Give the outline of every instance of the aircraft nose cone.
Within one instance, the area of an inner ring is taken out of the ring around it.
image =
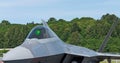
[[[11,50],[4,55],[2,59],[4,61],[13,60],[17,60],[26,59],[33,58],[33,56],[31,52],[27,49],[23,47],[19,46]]]

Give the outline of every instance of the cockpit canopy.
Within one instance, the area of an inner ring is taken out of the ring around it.
[[[50,37],[50,32],[49,31],[46,27],[42,26],[36,26],[36,27],[32,29],[32,30],[27,37],[29,39],[35,38],[39,39],[43,39],[52,37],[51,35]]]

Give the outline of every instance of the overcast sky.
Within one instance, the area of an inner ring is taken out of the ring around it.
[[[80,18],[81,17],[92,17],[96,19],[98,19],[103,15],[107,13],[114,14],[118,16],[119,18],[120,16],[120,0],[0,0],[0,21],[4,19],[7,20],[8,20],[12,23],[21,23],[26,24],[24,23],[35,21],[33,22],[39,23],[41,19],[47,20],[48,19],[51,17],[55,17],[55,18],[59,19],[61,18],[66,20],[70,20],[76,17]]]

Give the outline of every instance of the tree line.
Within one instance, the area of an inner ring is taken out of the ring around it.
[[[81,46],[85,47],[95,50],[96,52],[104,39],[110,28],[112,24],[115,20],[116,18],[120,18],[113,14],[107,14],[105,15],[104,15],[99,19],[96,20],[96,19],[89,17],[75,18],[69,21],[67,21],[63,19],[58,19],[57,21],[57,19],[53,17],[49,18],[47,22],[50,27],[61,39],[67,43],[79,46]],[[12,24],[8,21],[7,20],[3,20],[0,24],[0,48],[13,48],[21,44],[22,44],[22,43],[31,29],[35,26],[37,25],[41,25],[41,23],[33,23],[35,22],[24,24]],[[120,42],[120,20],[119,22],[112,34],[104,51],[107,52],[120,52],[120,46],[119,48]]]

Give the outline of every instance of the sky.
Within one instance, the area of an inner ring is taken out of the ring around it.
[[[36,23],[40,23],[42,19],[47,21],[50,17],[55,17],[57,19],[63,19],[68,20],[68,21],[73,19],[74,18],[79,17],[77,18],[86,17],[91,17],[95,19],[100,19],[102,15],[106,14],[107,13],[114,14],[119,17],[120,17],[120,0],[0,0],[0,23],[3,20],[7,20],[12,23],[26,24],[27,23],[34,21]]]

